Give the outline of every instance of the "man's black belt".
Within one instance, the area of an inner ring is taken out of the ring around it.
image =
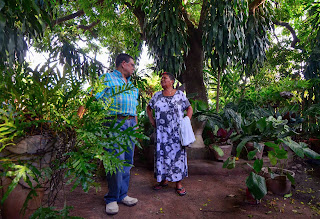
[[[113,115],[106,118],[109,119],[114,119],[115,118],[124,120],[122,119],[132,119],[136,117],[134,116],[130,116],[126,115],[128,116],[124,115]]]

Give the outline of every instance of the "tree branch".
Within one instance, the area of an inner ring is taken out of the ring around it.
[[[249,4],[249,13],[250,13],[254,14],[256,9],[267,0],[255,0]]]
[[[91,29],[99,23],[100,23],[100,20],[98,20],[94,22],[87,26],[83,25],[78,25],[77,27],[84,30],[84,31],[89,30]]]
[[[65,22],[65,21],[73,19],[77,17],[83,16],[85,13],[83,9],[80,10],[72,14],[59,18],[52,22],[52,26]],[[96,4],[101,6],[104,1],[105,0],[98,0],[96,3]]]
[[[123,3],[131,10],[138,20],[140,28],[142,33],[141,34],[143,40],[145,37],[144,31],[145,19],[145,13],[142,9],[141,11],[141,7],[135,7],[131,4],[128,2]]]
[[[203,24],[204,21],[206,17],[208,12],[207,5],[208,1],[207,0],[203,0],[201,11],[199,22],[199,29],[202,30]]]
[[[181,5],[182,13],[183,16],[187,25],[188,29],[191,30],[195,29],[194,25],[193,24],[190,20],[188,16],[188,14],[184,7]]]
[[[88,32],[89,30],[91,34],[96,38],[98,37],[91,29],[99,23],[100,23],[100,20],[98,20],[94,22],[87,26],[83,25],[78,25],[77,27],[84,30],[84,32],[88,30]]]
[[[83,16],[85,14],[83,10],[80,10],[72,14],[59,18],[52,22],[52,26],[65,22],[65,21],[73,19],[77,17]]]
[[[300,43],[300,39],[297,36],[295,31],[291,26],[290,24],[286,22],[278,21],[277,20],[272,22],[276,25],[282,26],[286,28],[290,31],[293,38],[293,40],[291,44],[291,47],[295,48],[295,46],[299,41]]]

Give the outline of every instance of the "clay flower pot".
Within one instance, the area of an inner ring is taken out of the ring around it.
[[[227,158],[231,156],[231,152],[232,152],[233,145],[228,144],[226,145],[218,145],[218,146],[223,152],[224,153],[223,156],[220,156],[217,151],[213,149],[210,147],[213,152],[215,159],[219,161],[223,161],[223,162],[227,160]]]
[[[55,153],[51,149],[56,140],[42,135],[35,135],[24,138],[14,145],[7,146],[6,148],[1,151],[0,156],[5,157],[9,159],[25,162],[29,162],[35,167],[39,170],[48,167]],[[29,218],[33,212],[41,206],[42,200],[44,193],[46,183],[48,179],[38,179],[41,186],[35,190],[37,195],[32,197],[28,202],[25,214],[21,211],[24,203],[28,196],[31,189],[29,185],[22,179],[20,179],[18,184],[9,195],[1,207],[1,214],[2,218]],[[1,199],[6,192],[12,181],[12,178],[3,176],[0,179],[2,187],[0,193]],[[36,187],[39,183],[31,177],[30,178],[33,187]],[[2,168],[0,171],[3,172]]]
[[[244,159],[248,159],[247,155],[248,155],[249,152],[256,150],[255,146],[254,148],[254,143],[252,142],[247,142],[245,145],[246,149],[247,147],[247,152],[246,150],[242,150],[243,152],[242,156]],[[256,154],[253,159],[262,159],[264,148],[264,143],[258,143],[259,145],[262,149],[260,152],[259,149],[256,153]]]
[[[35,190],[37,195],[37,196],[33,197],[28,201],[26,209],[24,213],[20,212],[23,207],[24,203],[28,196],[31,190],[29,186],[22,180],[20,180],[19,183],[9,195],[7,199],[6,199],[1,207],[1,215],[3,219],[19,218],[24,219],[24,218],[28,218],[32,215],[34,211],[38,209],[41,205],[44,194],[44,188],[39,188]],[[1,180],[2,186],[3,186],[0,192],[1,197],[2,197],[4,193],[8,188],[12,180],[8,178],[2,177]]]
[[[287,178],[286,174],[289,173],[293,178],[295,175],[296,174],[292,171],[286,169],[280,170],[279,168],[275,167],[269,167],[274,174],[275,175],[272,179],[270,174],[266,168],[263,168],[262,170],[266,179],[266,183],[268,191],[270,191],[275,194],[280,195],[284,195],[290,193],[291,189],[291,185],[292,185],[291,181]],[[282,172],[282,170],[284,175],[280,175],[280,172]]]

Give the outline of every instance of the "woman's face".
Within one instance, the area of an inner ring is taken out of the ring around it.
[[[165,88],[173,87],[173,85],[174,81],[170,79],[169,75],[165,74],[164,74],[161,79],[161,84],[162,88],[166,89]]]

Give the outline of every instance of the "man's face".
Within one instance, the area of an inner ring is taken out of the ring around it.
[[[123,60],[122,65],[124,72],[122,73],[124,73],[126,77],[128,77],[132,75],[135,69],[135,67],[134,60],[132,59],[130,59],[128,63],[124,61]]]

